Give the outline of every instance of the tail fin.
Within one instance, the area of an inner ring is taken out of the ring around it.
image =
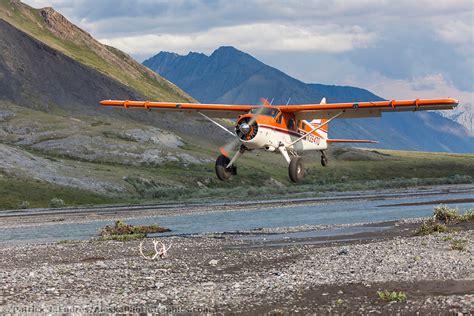
[[[369,140],[362,140],[340,139],[328,139],[328,127],[329,127],[327,123],[328,119],[315,119],[308,123],[314,127],[317,127],[322,125],[322,127],[312,133],[324,139],[329,143],[378,143],[377,141]],[[320,104],[326,104],[326,99],[324,96],[320,102]]]
[[[311,120],[311,125],[313,125],[315,127],[322,125],[324,125],[322,127],[314,132],[316,134],[322,138],[324,139],[328,139],[328,124],[325,123],[329,120],[325,119],[316,119],[312,121]],[[320,104],[326,104],[327,102],[326,97],[323,97],[320,102]]]
[[[330,124],[325,123],[329,120],[325,119],[315,119],[308,123],[314,127],[314,128],[323,125],[323,126],[312,133],[316,135],[316,136],[320,136],[319,137],[324,139],[328,139],[328,125]]]

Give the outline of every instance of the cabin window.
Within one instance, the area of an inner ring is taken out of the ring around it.
[[[294,130],[295,126],[295,123],[293,119],[291,119],[288,121],[287,128],[290,130]]]

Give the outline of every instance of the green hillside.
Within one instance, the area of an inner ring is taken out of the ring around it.
[[[51,8],[35,9],[16,0],[0,0],[0,17],[17,28],[70,57],[122,83],[152,100],[191,101],[191,97],[174,85],[138,63],[122,51],[99,43],[87,33],[77,27]]]
[[[45,159],[52,164],[60,164],[66,168],[80,165],[80,169],[69,168],[70,172],[69,176],[74,177],[74,173],[93,174],[97,178],[119,185],[125,189],[119,194],[103,193],[47,183],[27,177],[16,177],[0,172],[0,209],[9,209],[16,208],[24,201],[28,201],[31,207],[47,207],[49,201],[55,197],[63,199],[67,205],[134,203],[180,201],[232,200],[316,196],[322,192],[338,191],[376,190],[420,186],[472,183],[474,178],[474,171],[472,167],[473,155],[463,155],[393,151],[380,151],[348,149],[339,149],[332,152],[329,166],[325,168],[320,166],[318,157],[312,154],[305,156],[307,176],[303,183],[296,185],[289,182],[287,174],[287,165],[279,155],[267,153],[249,153],[239,163],[238,175],[225,184],[215,178],[213,161],[196,164],[167,163],[155,166],[140,165],[127,167],[114,163],[87,162],[60,156],[46,156],[39,153],[32,153],[37,160]],[[210,149],[204,149],[203,157],[209,156]]]

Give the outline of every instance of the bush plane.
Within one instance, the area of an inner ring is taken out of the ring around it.
[[[100,105],[128,108],[140,108],[148,110],[177,111],[199,115],[208,120],[234,137],[233,141],[220,148],[221,155],[216,158],[215,169],[217,177],[223,181],[227,180],[237,173],[236,161],[247,151],[261,149],[266,151],[280,153],[288,163],[289,177],[291,181],[298,182],[302,180],[305,172],[301,154],[305,151],[320,151],[322,166],[326,166],[328,161],[325,151],[330,143],[378,143],[371,140],[334,139],[328,138],[328,126],[331,121],[342,118],[353,118],[380,117],[385,112],[421,111],[428,110],[449,110],[457,106],[458,101],[450,98],[440,99],[393,100],[389,101],[342,103],[327,103],[324,97],[319,104],[285,105],[272,105],[266,99],[262,99],[262,105],[238,105],[216,104],[184,103],[112,100],[102,100]],[[237,118],[233,132],[214,119],[218,118]],[[239,148],[232,156],[231,153],[235,148]]]

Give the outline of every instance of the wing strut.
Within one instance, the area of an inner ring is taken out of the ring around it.
[[[330,118],[325,122],[316,127],[302,136],[296,140],[287,145],[286,148],[288,148],[293,145],[305,138],[310,134],[326,125],[334,119],[335,119],[344,113],[346,111],[344,111],[337,113],[337,114]]]
[[[228,133],[235,137],[236,136],[237,136],[236,134],[230,131],[225,127],[216,121],[212,119],[204,114],[198,111],[197,113],[204,117],[205,118],[219,127]]]

